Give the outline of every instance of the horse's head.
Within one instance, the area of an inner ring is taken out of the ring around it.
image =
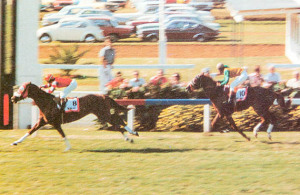
[[[11,97],[11,101],[14,103],[18,103],[17,102],[24,99],[28,97],[29,88],[31,84],[30,82],[25,82],[27,83],[23,83],[15,93],[14,91],[14,95]]]
[[[186,89],[187,89],[188,92],[190,92],[194,90],[194,89],[198,89],[202,88],[204,89],[208,87],[216,87],[216,82],[209,76],[207,76],[203,74],[200,74],[196,76],[189,84]]]

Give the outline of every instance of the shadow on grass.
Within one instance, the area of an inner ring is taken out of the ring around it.
[[[297,141],[293,142],[280,142],[276,141],[278,142],[274,141],[259,141],[262,143],[271,145],[272,144],[278,144],[293,145],[300,145],[300,142]]]
[[[102,149],[88,150],[84,150],[80,152],[91,152],[108,153],[165,153],[182,152],[186,152],[194,150],[192,149],[170,149],[152,148],[147,148],[143,149]]]

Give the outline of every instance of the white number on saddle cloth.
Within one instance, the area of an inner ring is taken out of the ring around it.
[[[77,98],[71,98],[73,99],[68,99],[68,100],[65,107],[65,112],[79,112],[80,110],[79,103],[79,99]]]
[[[244,101],[245,100],[247,96],[247,92],[248,88],[239,88],[236,93],[236,101]]]

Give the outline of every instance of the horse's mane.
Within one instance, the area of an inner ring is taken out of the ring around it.
[[[46,98],[53,99],[55,96],[52,94],[48,93],[41,89],[36,85],[32,83],[30,83],[31,86],[29,87],[33,87],[37,96]]]

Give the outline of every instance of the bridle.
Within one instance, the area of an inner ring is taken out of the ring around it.
[[[24,83],[14,94],[14,96],[21,98],[19,99],[24,99],[28,97],[28,89],[30,82],[26,82],[28,83]]]

